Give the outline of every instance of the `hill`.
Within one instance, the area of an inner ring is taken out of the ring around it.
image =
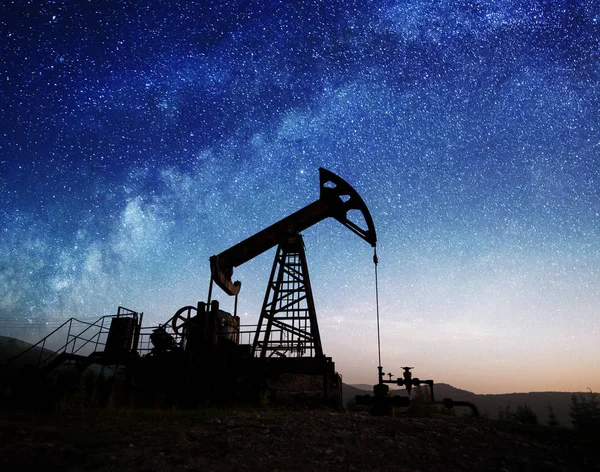
[[[15,338],[4,336],[0,336],[0,365],[5,364],[13,357],[23,352],[32,346],[32,344]],[[16,359],[9,365],[15,365],[19,366],[26,365],[36,365],[41,353],[43,358],[54,352],[49,350],[38,347],[34,347],[33,349]]]
[[[343,382],[342,387],[342,402],[345,407],[351,399],[352,400],[358,395],[371,394],[373,392],[365,390],[357,387],[358,386],[345,384]]]

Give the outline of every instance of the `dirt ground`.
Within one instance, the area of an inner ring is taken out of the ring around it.
[[[508,426],[480,419],[452,417],[374,417],[364,412],[338,412],[330,410],[255,410],[156,411],[112,410],[90,410],[45,414],[2,411],[0,423],[0,471],[46,470],[101,471],[214,471],[255,470],[282,471],[315,470],[365,471],[376,470],[416,471],[591,471],[600,470],[600,456],[596,441],[578,437],[574,432],[538,427]]]

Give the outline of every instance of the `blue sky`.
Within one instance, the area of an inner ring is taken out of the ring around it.
[[[4,203],[0,210],[0,333],[34,340],[69,316],[91,318],[111,313],[119,304],[144,312],[147,323],[165,322],[180,307],[206,298],[210,274],[208,258],[318,198],[318,166],[330,169],[352,184],[366,201],[378,231],[383,366],[386,371],[399,371],[399,365],[414,365],[416,375],[482,393],[540,390],[599,390],[600,158],[600,9],[596,2],[467,1],[221,2],[19,2],[1,7],[0,22],[0,188]],[[377,353],[372,248],[333,220],[319,223],[304,234],[324,349],[348,383],[370,383],[376,380]],[[267,253],[235,270],[243,283],[239,306],[245,323],[256,323],[274,254]],[[218,293],[224,309],[231,309],[234,301]]]

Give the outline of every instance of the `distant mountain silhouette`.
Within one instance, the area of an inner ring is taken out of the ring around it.
[[[32,346],[32,344],[15,338],[4,336],[0,336],[0,364],[6,364],[9,359],[19,354]],[[14,361],[14,365],[36,365],[43,349],[36,347]],[[44,349],[44,356],[50,355],[52,351]]]
[[[354,399],[358,395],[372,394],[372,391],[365,389],[360,388],[355,385],[350,385],[343,383],[342,386],[342,402],[345,407],[349,401]],[[372,389],[372,385],[370,388]]]
[[[434,389],[436,400],[442,400],[446,398],[473,402],[478,408],[481,414],[486,414],[491,418],[497,418],[499,409],[505,409],[508,405],[513,412],[521,405],[528,405],[537,416],[540,424],[548,424],[548,406],[552,405],[554,412],[562,426],[571,427],[570,411],[571,399],[572,394],[577,392],[539,392],[496,394],[478,394],[465,390],[460,389],[444,383],[436,383]],[[354,394],[372,394],[373,385],[359,384],[348,385],[344,384],[344,388],[349,394],[343,393],[344,403],[355,396],[350,397],[350,392]],[[406,395],[405,389],[401,389],[402,394]]]
[[[364,391],[364,393],[372,393],[372,391],[374,384],[373,385],[367,384],[352,384],[347,386],[350,387],[358,389],[362,391]],[[345,387],[348,384],[344,384]]]

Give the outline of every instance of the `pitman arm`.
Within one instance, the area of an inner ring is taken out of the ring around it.
[[[328,217],[333,217],[341,223],[374,247],[376,246],[376,233],[372,218],[368,209],[363,200],[353,187],[337,175],[323,168],[319,168],[320,178],[320,198],[314,202],[217,255],[210,257],[211,271],[213,280],[229,295],[238,295],[242,284],[238,281],[232,283],[233,268],[246,262],[268,250],[283,241],[286,237],[297,234],[324,219]],[[368,228],[363,228],[347,218],[349,210],[357,210],[361,212]]]

